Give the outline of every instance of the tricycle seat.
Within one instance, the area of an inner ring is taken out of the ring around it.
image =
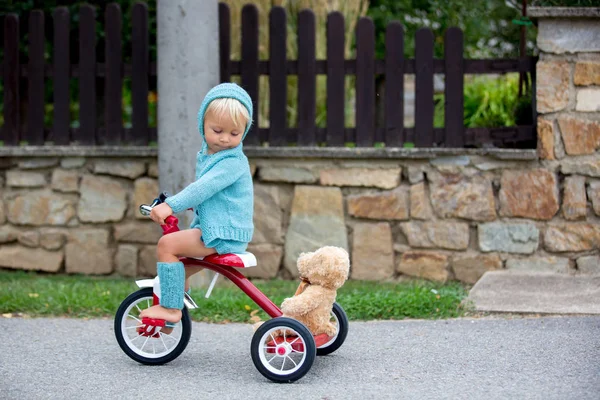
[[[205,257],[193,257],[196,259],[205,261],[214,264],[233,267],[238,268],[248,268],[256,266],[257,262],[256,257],[252,253],[248,252],[242,253],[235,253],[219,254],[215,253]]]

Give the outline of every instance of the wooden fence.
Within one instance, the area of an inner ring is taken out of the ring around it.
[[[52,14],[53,34],[52,51],[52,64],[46,63],[44,57],[46,20],[43,12],[38,10],[30,12],[28,27],[28,63],[21,64],[19,50],[20,24],[17,15],[11,14],[4,16],[4,55],[2,76],[4,95],[4,123],[0,131],[0,138],[5,146],[18,145],[24,142],[29,145],[66,145],[70,144],[89,145],[113,145],[126,144],[145,145],[156,140],[156,129],[148,126],[148,86],[149,78],[156,75],[156,64],[149,62],[148,8],[144,3],[136,3],[132,8],[132,45],[131,64],[123,64],[121,33],[122,15],[119,5],[113,3],[108,5],[105,11],[105,61],[99,64],[96,59],[96,8],[84,4],[79,10],[78,43],[79,60],[74,64],[70,52],[70,16],[67,7],[57,7]],[[130,77],[132,94],[132,128],[125,128],[123,124],[122,93],[124,77]],[[76,78],[78,83],[79,127],[71,127],[70,112],[70,85],[72,78]],[[52,80],[53,106],[52,127],[44,127],[44,95],[46,79]],[[104,104],[98,108],[97,83],[98,77],[104,81]],[[22,87],[27,87],[27,105],[22,106],[20,91]],[[98,126],[97,109],[104,109],[104,126]],[[25,107],[27,120],[22,121]],[[24,79],[27,85],[21,84]]]
[[[457,28],[451,28],[445,33],[445,59],[433,59],[433,32],[425,27],[416,33],[416,59],[406,59],[403,54],[404,32],[401,23],[393,22],[387,26],[385,59],[375,59],[375,30],[373,22],[368,18],[360,18],[356,31],[356,59],[348,60],[344,59],[344,17],[338,12],[329,13],[327,20],[327,60],[315,59],[315,16],[311,10],[302,10],[298,16],[298,60],[288,60],[286,56],[286,13],[282,7],[272,7],[269,17],[269,60],[259,60],[258,52],[259,20],[256,5],[246,5],[242,10],[242,24],[241,61],[231,61],[231,27],[229,6],[220,2],[220,64],[221,82],[230,81],[232,75],[240,75],[242,86],[248,90],[257,110],[259,98],[259,75],[269,75],[269,128],[260,128],[257,120],[245,142],[254,145],[267,143],[271,146],[282,146],[293,143],[302,146],[312,146],[324,143],[328,146],[342,146],[350,141],[361,147],[370,147],[379,142],[388,147],[398,147],[409,141],[417,147],[466,147],[492,145],[500,147],[535,147],[535,110],[532,112],[533,125],[502,128],[465,128],[463,122],[463,90],[465,74],[494,74],[511,72],[530,73],[531,82],[535,85],[535,57],[526,57],[515,59],[463,59],[463,32]],[[434,128],[434,74],[445,74],[445,128]],[[404,127],[404,78],[405,74],[415,74],[415,127],[411,128]],[[298,118],[296,128],[290,128],[286,119],[287,91],[287,79],[289,75],[298,75]],[[325,128],[316,127],[316,75],[327,75],[327,115]],[[349,74],[356,77],[355,127],[344,127],[345,79]],[[385,119],[384,126],[376,126],[376,75],[383,75],[385,79],[384,100]],[[535,109],[535,87],[532,87],[533,105]]]
[[[417,147],[471,147],[491,144],[500,147],[535,147],[535,125],[504,128],[464,128],[463,123],[463,97],[464,75],[514,72],[529,73],[535,86],[535,58],[470,60],[463,58],[463,34],[458,28],[450,28],[445,35],[445,59],[433,59],[433,34],[428,28],[417,31],[415,59],[405,59],[403,52],[403,26],[395,21],[387,27],[385,60],[375,59],[375,32],[373,22],[366,17],[359,20],[356,31],[356,59],[344,60],[344,18],[336,11],[327,17],[327,60],[317,60],[315,56],[315,17],[312,11],[304,10],[298,15],[298,60],[288,60],[286,54],[286,13],[282,7],[273,7],[270,13],[270,54],[268,60],[258,60],[258,11],[255,5],[245,5],[242,11],[242,61],[231,61],[231,28],[229,7],[222,2],[219,6],[220,65],[221,81],[230,81],[233,75],[241,75],[241,84],[248,90],[258,110],[260,75],[268,75],[270,89],[269,128],[260,128],[257,119],[246,141],[250,146],[268,143],[270,147],[290,145],[311,146],[324,143],[328,146],[342,146],[351,141],[362,148],[385,142],[386,147],[397,147],[411,141]],[[6,146],[21,145],[146,145],[156,140],[156,129],[148,125],[148,80],[156,76],[156,65],[149,62],[148,10],[145,4],[137,3],[132,8],[132,64],[123,63],[121,32],[122,12],[117,4],[109,4],[105,11],[105,59],[102,64],[96,61],[96,10],[90,5],[82,5],[79,12],[78,41],[79,60],[73,62],[69,49],[70,18],[66,7],[57,7],[52,15],[53,32],[52,64],[45,62],[44,13],[34,10],[28,18],[28,61],[21,64],[19,50],[19,17],[11,14],[4,16],[4,58],[2,63],[3,107],[4,124],[0,129],[0,140]],[[404,127],[404,74],[416,74],[416,115],[414,128]],[[434,128],[434,74],[445,74],[445,128]],[[356,76],[356,127],[346,127],[344,123],[345,79],[348,75]],[[327,75],[327,119],[325,128],[316,127],[316,75]],[[298,75],[298,119],[296,128],[290,128],[286,116],[288,75]],[[122,91],[124,77],[131,77],[133,114],[131,129],[123,126]],[[375,79],[378,74],[385,77],[384,126],[376,126],[376,92]],[[71,127],[69,86],[76,78],[78,85],[79,127]],[[44,126],[44,90],[47,80],[52,81],[53,103],[52,126]],[[103,105],[98,105],[97,82],[104,86]],[[27,87],[27,105],[22,104],[20,92]],[[533,87],[533,107],[535,111],[535,87]],[[98,115],[98,109],[104,110],[101,119]]]

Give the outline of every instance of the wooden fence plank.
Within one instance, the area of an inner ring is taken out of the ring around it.
[[[328,146],[343,146],[345,141],[345,84],[344,59],[345,39],[344,16],[339,12],[333,12],[328,15],[327,22],[327,110],[327,130],[326,141]]]
[[[218,10],[219,20],[219,41],[220,63],[220,82],[230,82],[231,78],[231,73],[230,69],[231,63],[231,41],[230,8],[226,3],[220,2]]]
[[[356,145],[364,147],[369,146],[373,146],[375,133],[375,67],[374,63],[375,53],[375,31],[373,22],[370,18],[364,17],[359,20],[356,30],[356,120]]]
[[[0,133],[0,139],[7,145],[17,145],[20,139],[19,135],[20,125],[20,103],[19,82],[20,78],[19,41],[19,20],[17,15],[13,14],[9,14],[5,16],[4,25],[4,68],[3,73],[4,95],[3,101],[4,105],[3,116],[4,114],[4,124]]]
[[[404,42],[404,30],[401,23],[395,21],[388,24],[386,32],[385,79],[385,130],[384,139],[387,147],[396,147],[400,146],[405,142],[404,129]]]
[[[79,102],[80,105],[79,112],[80,129],[77,132],[74,138],[79,144],[86,145],[92,145],[96,143],[96,90],[95,86],[96,74],[96,55],[95,26],[95,11],[93,6],[87,5],[80,6],[79,27]]]
[[[287,127],[286,106],[287,108],[287,86],[286,63],[286,43],[287,37],[286,32],[287,26],[285,9],[282,7],[273,7],[270,13],[269,30],[269,52],[270,70],[269,77],[270,99],[269,109],[270,123],[270,127],[268,139],[269,145],[280,146],[285,145],[290,141],[294,141],[294,138],[286,138]]]
[[[298,14],[298,107],[297,115],[298,117],[298,136],[297,141],[299,145],[308,146],[316,145],[316,132],[315,128],[316,106],[316,61],[315,53],[316,49],[315,44],[315,18],[314,14],[311,10],[305,9]]]
[[[242,9],[242,50],[241,73],[241,84],[251,97],[253,102],[254,113],[254,120],[251,128],[244,142],[250,145],[256,145],[263,142],[263,138],[259,136],[259,112],[258,81],[259,83],[258,62],[258,40],[259,30],[258,11],[256,6],[252,4],[247,4]]]
[[[28,74],[27,80],[28,86],[27,128],[23,136],[28,145],[42,145],[44,142],[44,54],[45,47],[44,26],[44,15],[42,10],[34,10],[30,12],[28,21],[29,29],[29,41],[28,45],[29,49]]]
[[[106,67],[105,90],[105,117],[106,131],[101,144],[108,144],[112,145],[121,143],[122,139],[122,75],[121,71],[122,67],[122,51],[121,32],[122,24],[120,7],[117,3],[112,3],[107,6],[105,13],[105,49]]]
[[[149,86],[148,82],[149,76],[149,42],[148,19],[148,6],[144,3],[137,3],[133,6],[132,13],[132,72],[131,76],[132,92],[132,129],[126,133],[126,142],[138,145],[147,145],[150,140],[148,126],[148,94]]]
[[[427,28],[421,28],[416,32],[415,55],[416,72],[415,85],[415,147],[432,147],[434,142],[433,121],[434,109],[433,94],[434,96],[433,77],[433,41],[434,37],[432,31]]]
[[[53,45],[53,109],[54,107],[52,134],[51,139],[55,145],[67,145],[70,141],[70,133],[69,129],[70,121],[70,94],[69,90],[70,56],[69,34],[70,30],[70,19],[69,12],[67,7],[57,7],[53,13],[54,32]]]
[[[459,28],[451,27],[445,32],[445,41],[444,56],[446,64],[445,83],[445,134],[444,143],[445,147],[458,148],[464,147],[465,143],[463,115],[464,111],[464,85],[463,52],[463,33]]]

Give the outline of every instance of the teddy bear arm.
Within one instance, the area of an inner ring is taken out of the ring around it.
[[[322,297],[318,291],[310,290],[307,289],[306,291],[299,295],[289,298],[285,299],[281,306],[282,313],[289,315],[304,315],[317,308],[322,301]]]

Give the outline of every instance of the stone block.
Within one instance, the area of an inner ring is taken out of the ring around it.
[[[539,157],[542,159],[551,160],[555,160],[555,152],[554,150],[555,144],[553,126],[553,122],[542,118],[538,118],[537,132],[538,134],[538,142],[537,146]]]
[[[571,66],[567,61],[539,61],[536,65],[536,79],[537,87],[536,85],[537,111],[540,113],[546,113],[558,111],[565,109],[569,103],[569,86]]]
[[[407,188],[400,187],[394,190],[381,192],[366,193],[348,196],[348,214],[352,216],[372,219],[395,220],[405,220],[409,218],[409,205],[408,192]]]
[[[585,112],[600,112],[600,89],[594,88],[587,88],[585,89],[580,89],[577,91],[576,104],[576,111]]]
[[[577,264],[577,268],[579,273],[587,275],[600,275],[600,256],[596,255],[592,256],[585,256],[578,258],[576,262]]]
[[[409,251],[402,254],[397,265],[397,271],[403,274],[424,279],[442,282],[446,282],[450,276],[448,269],[449,265],[449,257],[445,254],[433,252]]]
[[[46,174],[42,172],[19,170],[10,170],[6,172],[6,184],[8,187],[25,188],[31,188],[42,187],[46,185]]]
[[[2,225],[4,226],[0,226],[0,244],[9,243],[17,241],[19,236],[20,231],[12,226],[8,225]]]
[[[66,158],[62,158],[60,162],[60,166],[65,169],[70,169],[79,168],[83,167],[86,163],[86,159],[82,157],[68,157]]]
[[[39,247],[40,243],[40,234],[38,231],[30,230],[28,231],[23,231],[19,233],[18,238],[18,242],[24,246],[32,248],[37,247]]]
[[[574,84],[582,86],[595,85],[600,85],[600,62],[581,61],[575,64],[574,80]]]
[[[498,254],[491,254],[487,255],[467,255],[454,257],[451,263],[452,270],[456,279],[462,282],[472,284],[477,282],[485,272],[489,271],[502,269],[502,261]]]
[[[592,18],[586,19],[581,19],[554,18],[550,19],[543,19],[539,21],[537,40],[538,47],[542,52],[559,54],[570,53],[600,52],[600,29],[597,19]]]
[[[127,205],[126,198],[126,190],[119,182],[112,178],[108,177],[89,175],[85,175],[82,179],[80,188],[81,196],[78,206],[78,217],[83,222],[114,222],[122,220],[126,210]]]
[[[267,185],[256,183],[254,185],[254,233],[252,241],[253,244],[263,243],[284,244],[283,219],[283,212],[280,200],[280,192],[277,185]]]
[[[394,253],[392,245],[392,235],[389,223],[385,222],[379,223],[358,223],[354,226],[352,256],[351,271],[350,278],[356,280],[384,280],[392,277],[394,273]]]
[[[591,154],[595,152],[598,147],[600,147],[600,125],[598,122],[590,121],[569,117],[559,118],[558,122],[561,132],[566,153],[570,155],[576,155]]]
[[[600,177],[600,157],[593,155],[588,156],[571,157],[561,160],[561,172],[566,175],[571,174],[584,175],[594,177]]]
[[[36,226],[45,225],[67,225],[75,216],[75,211],[74,200],[68,197],[47,191],[31,191],[27,193],[18,195],[13,199],[7,202],[8,206],[8,219],[12,224],[19,225],[32,225]]]
[[[467,249],[469,242],[469,226],[467,223],[457,222],[435,221],[436,222],[410,222],[401,224],[401,228],[408,240],[410,246],[417,248],[440,248],[454,250],[462,250]]]
[[[143,175],[146,171],[146,167],[145,162],[141,161],[108,160],[97,160],[94,165],[94,173],[99,174],[103,174],[134,179]]]
[[[148,176],[154,178],[158,178],[159,176],[159,172],[158,163],[154,161],[153,161],[149,163],[147,172]]]
[[[556,175],[548,170],[542,169],[537,169],[533,170],[505,170],[502,175],[501,182],[501,187],[499,195],[500,207],[500,216],[519,217],[543,220],[547,220],[552,219],[559,209],[558,190]]]
[[[425,220],[429,220],[433,218],[433,213],[431,203],[427,192],[428,192],[424,182],[423,182],[410,186],[410,216],[412,219]]]
[[[138,250],[136,246],[130,245],[119,245],[115,256],[115,260],[116,272],[120,275],[126,277],[137,277],[138,254]]]
[[[298,276],[296,261],[300,253],[313,251],[325,245],[337,246],[348,250],[348,243],[345,223],[342,193],[339,188],[328,188],[316,186],[307,186],[297,185],[295,189],[289,227],[285,237],[284,266],[294,277]]]
[[[156,244],[162,235],[162,231],[159,225],[151,221],[145,222],[139,222],[127,222],[115,225],[114,226],[114,236],[116,241],[121,243],[124,242],[137,243]]]
[[[4,200],[3,201],[0,197],[0,225],[4,224],[6,221],[6,214]]]
[[[330,186],[347,186],[370,187],[375,187],[385,189],[392,189],[399,186],[401,177],[401,168],[341,168],[323,169],[320,173],[320,181],[321,185]]]
[[[532,254],[538,249],[539,241],[539,230],[534,224],[528,223],[511,223],[493,222],[478,225],[478,234],[479,246],[482,252],[498,252],[515,253]]]
[[[257,266],[252,268],[244,269],[241,272],[246,276],[250,278],[269,279],[276,278],[281,267],[283,256],[283,247],[284,246],[266,243],[260,244],[250,244],[248,247],[248,251],[254,254],[257,259]]]
[[[550,257],[531,257],[520,259],[516,258],[508,259],[506,262],[506,268],[509,270],[514,270],[524,272],[529,272],[566,273],[570,273],[569,258],[554,257]]]
[[[135,216],[134,218],[147,220],[149,218],[139,213],[139,206],[142,204],[150,204],[156,197],[159,193],[159,185],[157,180],[152,178],[138,178],[134,183],[134,192],[132,200],[132,204],[130,206]]]
[[[587,202],[585,186],[585,177],[579,176],[569,176],[565,178],[563,193],[563,197],[562,212],[565,219],[572,220],[582,219],[586,217],[587,211]]]
[[[270,182],[304,183],[316,183],[318,180],[318,174],[314,171],[312,169],[300,167],[274,166],[261,166],[258,172],[258,176],[261,181]]]
[[[78,273],[95,275],[98,274],[109,274],[113,272],[113,254],[109,247],[109,234],[107,230],[96,228],[81,228],[70,230],[69,235],[68,242],[65,249],[66,261],[66,273]]]
[[[139,252],[138,276],[143,277],[154,278],[157,274],[157,261],[156,245],[152,246],[148,245],[141,248]]]
[[[52,174],[51,185],[52,189],[56,191],[63,192],[78,192],[79,188],[79,174],[77,170],[61,169],[55,169]]]
[[[492,188],[492,183],[490,179],[480,174],[475,174],[470,176],[454,173],[441,173],[433,171],[427,175],[431,183],[430,184],[430,192],[431,202],[434,210],[437,215],[442,218],[461,218],[478,221],[490,221],[496,219],[495,199]]]
[[[51,228],[42,228],[40,231],[40,246],[48,250],[57,250],[62,248],[66,241],[67,236],[65,231],[60,230]]]
[[[49,272],[56,272],[60,270],[64,259],[64,253],[61,251],[50,251],[40,248],[32,248],[19,245],[0,245],[0,267],[15,269],[40,271]]]
[[[18,163],[18,167],[21,169],[42,169],[54,167],[60,162],[57,158],[49,158],[43,157],[41,158],[37,158],[21,159]]]
[[[407,171],[408,179],[411,184],[415,184],[423,181],[424,179],[424,167],[422,166],[414,166],[410,165],[412,166],[408,166]]]
[[[545,248],[551,252],[572,252],[592,250],[598,248],[600,243],[600,227],[598,226],[586,223],[565,223],[561,224],[551,225],[547,227],[544,237]]]
[[[591,181],[588,187],[587,194],[590,201],[591,201],[594,212],[597,216],[600,216],[600,181]]]

